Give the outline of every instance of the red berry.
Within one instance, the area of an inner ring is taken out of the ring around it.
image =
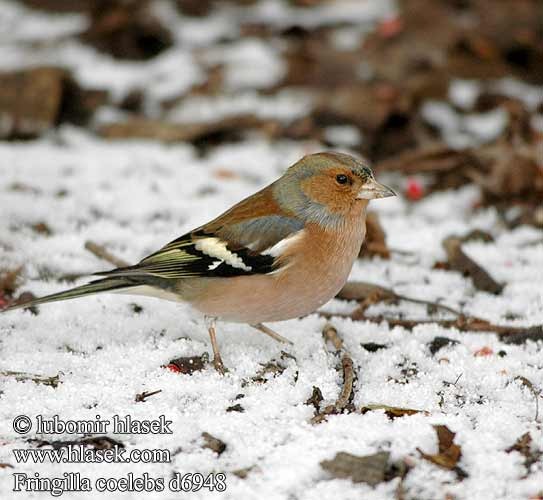
[[[182,370],[176,365],[172,363],[169,364],[164,367],[175,373],[180,373]]]
[[[406,194],[407,198],[412,201],[417,201],[421,199],[424,195],[424,189],[422,184],[416,179],[411,178],[407,180]]]

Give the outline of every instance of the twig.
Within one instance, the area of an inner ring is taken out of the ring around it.
[[[409,297],[404,295],[398,294],[391,289],[370,283],[357,281],[353,281],[347,283],[337,295],[337,299],[356,300],[360,302],[360,308],[352,314],[362,313],[371,305],[380,302],[388,302],[396,300],[402,300],[425,305],[444,310],[458,316],[462,316],[462,312],[451,307],[435,302]]]
[[[400,300],[402,300],[429,306],[449,312],[457,316],[462,316],[463,314],[462,312],[451,307],[435,302],[422,299],[418,299],[405,296],[400,294],[396,294],[396,297]]]
[[[536,389],[533,384],[530,380],[523,376],[517,376],[513,379],[520,381],[523,386],[527,387],[534,397],[535,399],[535,414],[534,421],[537,422],[539,414],[539,398],[541,394],[541,391]]]
[[[141,393],[136,394],[135,399],[136,402],[145,402],[147,398],[148,398],[161,392],[163,391],[161,390],[157,390],[153,391],[149,391],[151,392],[144,391]]]
[[[6,370],[4,371],[0,371],[0,377],[13,377],[17,382],[26,381],[31,381],[37,384],[40,384],[56,388],[60,382],[60,374],[55,375],[50,377],[41,375],[24,372]]]
[[[343,376],[344,380],[342,389],[340,394],[334,406],[336,411],[340,412],[347,407],[353,396],[353,389],[355,376],[354,375],[353,362],[350,356],[345,352],[342,357],[342,362]]]
[[[338,397],[334,404],[328,406],[321,411],[316,413],[311,420],[312,424],[320,423],[326,419],[328,415],[342,413],[348,407],[354,396],[354,389],[355,375],[352,358],[343,346],[343,341],[339,336],[337,330],[331,324],[327,323],[323,329],[323,337],[326,343],[330,342],[337,353],[342,352],[341,361],[343,376],[343,383],[342,388]]]
[[[529,327],[516,327],[497,325],[491,323],[481,318],[460,316],[453,320],[417,320],[390,318],[382,316],[367,316],[356,309],[352,314],[335,314],[324,311],[317,312],[320,316],[329,319],[333,317],[337,317],[348,318],[354,321],[368,321],[374,323],[379,323],[386,322],[392,327],[398,326],[410,330],[420,325],[431,324],[436,324],[444,328],[455,328],[463,332],[494,333],[498,335],[503,342],[513,344],[520,344],[528,340],[543,340],[543,325],[537,325]]]
[[[343,346],[343,341],[339,336],[335,327],[331,323],[327,323],[323,328],[322,335],[326,343],[330,341],[336,350],[339,351]]]
[[[109,252],[104,247],[93,242],[89,240],[85,244],[85,248],[92,253],[97,257],[106,261],[117,267],[125,267],[129,266],[129,263],[122,259],[115,256]]]

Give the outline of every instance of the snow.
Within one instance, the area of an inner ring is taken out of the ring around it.
[[[505,128],[509,120],[509,114],[505,109],[497,108],[486,112],[478,113],[471,113],[464,115],[457,113],[451,105],[442,101],[428,100],[422,105],[421,112],[423,119],[428,123],[440,130],[449,146],[459,149],[475,146],[489,142],[499,137]]]
[[[43,13],[25,7],[12,1],[2,0],[0,3],[0,41],[2,44],[9,43],[33,42],[46,41],[57,38],[67,37],[67,36],[80,33],[86,28],[88,23],[84,15],[76,14],[71,14],[55,15]]]
[[[325,139],[330,143],[342,147],[354,147],[361,142],[361,135],[359,130],[355,127],[347,125],[337,125],[335,126],[330,126],[325,128],[324,135]]]
[[[84,476],[92,478],[148,473],[155,478],[177,472],[227,472],[227,490],[221,498],[319,498],[323,495],[341,498],[392,498],[397,480],[373,488],[345,480],[331,480],[318,464],[341,451],[362,455],[388,449],[394,460],[409,457],[416,466],[406,479],[405,487],[418,498],[433,498],[437,487],[460,498],[517,498],[537,492],[543,478],[540,466],[525,481],[519,455],[503,451],[528,430],[536,443],[543,438],[539,423],[535,421],[535,397],[514,379],[520,374],[541,388],[541,344],[506,345],[491,334],[464,333],[426,324],[411,331],[336,318],[332,319],[353,358],[358,375],[355,405],[381,404],[414,408],[428,412],[390,421],[381,411],[333,416],[320,425],[310,425],[313,408],[304,404],[314,385],[320,388],[328,405],[338,396],[341,382],[334,357],[326,352],[320,333],[325,321],[315,315],[274,325],[278,332],[295,342],[285,372],[261,385],[242,382],[286,348],[242,325],[219,324],[219,342],[229,374],[222,378],[211,369],[189,375],[174,374],[161,367],[173,358],[211,352],[204,323],[189,307],[147,298],[101,295],[64,303],[42,306],[37,317],[24,310],[0,316],[2,369],[60,376],[62,383],[56,388],[2,378],[0,462],[12,463],[17,469],[2,469],[1,474],[38,470],[42,476],[59,476],[61,472],[79,470],[77,465],[14,465],[11,449],[30,446],[10,429],[13,418],[21,414],[72,419],[111,418],[116,414],[151,419],[163,414],[172,421],[173,434],[117,436],[127,447],[181,449],[170,464],[85,464]],[[271,144],[259,139],[217,148],[211,156],[201,159],[190,146],[163,146],[151,143],[103,142],[73,128],[64,128],[57,143],[48,138],[30,143],[2,143],[0,149],[2,268],[24,265],[25,289],[41,295],[67,287],[68,283],[42,277],[110,268],[82,248],[88,238],[133,262],[172,238],[205,221],[273,179],[296,158],[308,152],[306,145],[290,142]],[[493,209],[472,215],[470,207],[477,193],[472,187],[436,195],[413,206],[400,198],[371,203],[380,214],[391,248],[413,252],[413,258],[395,254],[390,262],[377,259],[356,262],[351,277],[393,287],[396,292],[461,308],[500,324],[530,325],[543,322],[543,243],[531,245],[541,234],[526,226],[505,234]],[[439,242],[445,235],[481,228],[497,236],[494,243],[470,243],[465,250],[499,280],[509,283],[500,297],[476,291],[469,280],[456,274],[428,268],[444,254]],[[431,424],[447,424],[456,434],[463,453],[460,464],[470,476],[457,484],[451,474],[419,459],[417,447],[429,453],[437,449]],[[403,302],[397,306],[375,305],[367,313],[422,318],[427,314],[424,307]],[[201,447],[204,430],[226,442],[227,450],[219,457]],[[425,345],[438,335],[458,340],[432,356]],[[418,373],[406,383],[395,382],[403,364],[416,363]],[[32,233],[28,224],[43,220],[54,232],[49,237]],[[133,402],[136,392],[163,390],[144,403]],[[370,354],[359,345],[366,342],[384,343],[388,348]],[[1,498],[14,498],[10,479],[0,481]],[[485,346],[508,354],[477,357],[473,353]],[[232,170],[234,177],[219,181],[213,174],[219,168]],[[231,471],[253,466],[246,479],[237,478]],[[241,403],[246,412],[225,413],[226,407]],[[150,498],[174,498],[174,493],[153,493]],[[15,182],[35,190],[12,191]],[[139,315],[131,311],[131,302],[144,307]],[[506,311],[521,315],[517,320],[506,320]],[[82,498],[79,493],[65,493],[62,498]],[[218,497],[201,491],[194,498]],[[98,498],[97,491],[83,497]],[[340,301],[322,307],[327,311]]]
[[[168,112],[168,119],[174,122],[188,123],[199,122],[212,122],[219,119],[242,114],[254,114],[259,117],[289,122],[307,115],[311,109],[312,99],[307,93],[293,90],[284,90],[270,96],[260,95],[253,91],[243,91],[235,92],[229,95],[220,95],[211,97],[198,96],[188,97],[182,101]]]
[[[215,47],[203,54],[204,59],[209,65],[221,63],[226,65],[225,83],[227,89],[232,90],[247,88],[264,88],[269,87],[279,82],[286,72],[285,64],[279,56],[279,50],[261,40],[254,38],[247,38],[231,43],[223,47]]]
[[[449,86],[448,97],[453,104],[463,109],[471,109],[480,93],[480,83],[472,80],[468,80],[454,79]]]
[[[264,0],[255,4],[254,9],[248,9],[248,18],[253,21],[264,21],[269,24],[284,28],[295,26],[310,27],[333,25],[344,22],[365,24],[369,25],[382,18],[386,15],[390,15],[394,10],[394,2],[389,0],[374,1],[362,0],[342,0],[336,3],[324,3],[311,9],[298,8],[290,6],[287,2],[280,0]]]

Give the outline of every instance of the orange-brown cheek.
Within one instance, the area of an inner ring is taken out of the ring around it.
[[[310,199],[327,207],[331,212],[338,213],[345,213],[351,206],[353,201],[352,186],[345,186],[345,190],[340,190],[335,186],[331,186],[332,182],[330,178],[321,176],[313,176],[301,182],[302,190]]]

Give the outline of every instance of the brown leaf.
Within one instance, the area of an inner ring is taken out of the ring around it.
[[[535,463],[539,462],[543,456],[543,450],[534,449],[532,439],[530,432],[526,432],[526,433],[520,436],[514,444],[505,450],[508,453],[515,451],[521,454],[524,458],[524,466],[528,469]]]
[[[377,405],[366,405],[361,407],[361,413],[364,414],[370,411],[380,410],[384,410],[385,414],[391,419],[399,417],[407,416],[423,412],[423,410],[421,410],[406,408],[396,407],[384,405]]]
[[[231,472],[236,476],[241,479],[246,479],[251,471],[255,469],[257,467],[253,465],[248,467],[235,470]]]
[[[444,425],[434,425],[438,440],[438,454],[427,454],[418,448],[417,449],[423,458],[443,468],[450,470],[458,470],[457,464],[461,456],[461,448],[452,441],[454,441],[455,433],[451,431]]]
[[[327,471],[335,478],[346,479],[350,479],[355,483],[359,483],[363,482],[373,486],[378,484],[384,481],[386,472],[388,467],[389,452],[379,452],[373,455],[365,456],[358,456],[344,452],[338,452],[332,460],[325,460],[320,462],[321,467]]]
[[[226,443],[219,439],[206,432],[202,432],[202,436],[204,440],[204,445],[201,447],[209,449],[217,453],[217,455],[221,455],[225,451],[227,447]]]

